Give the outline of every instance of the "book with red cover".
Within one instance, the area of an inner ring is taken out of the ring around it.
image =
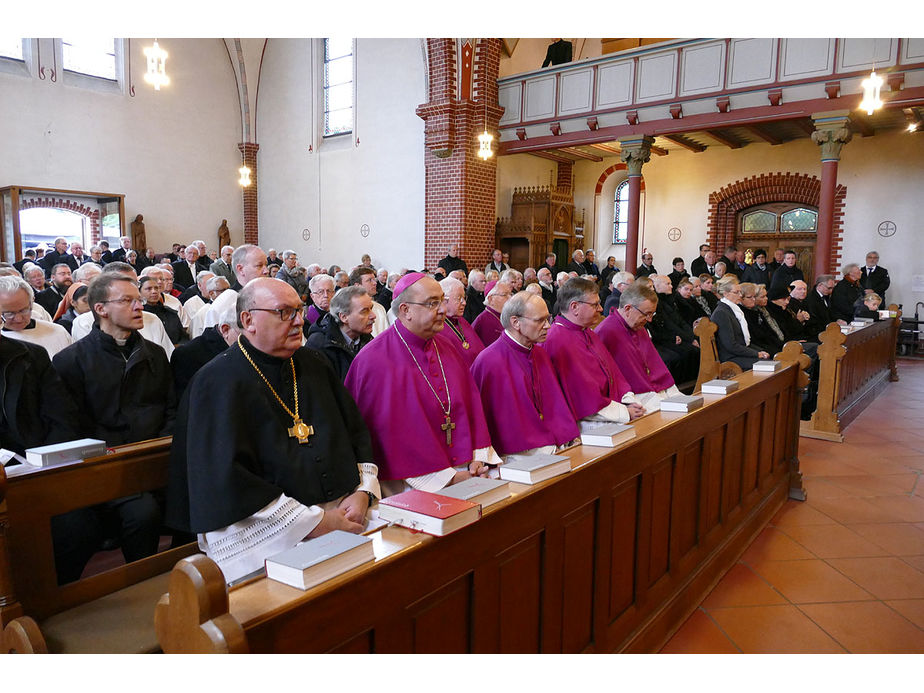
[[[379,503],[379,516],[383,519],[413,529],[438,536],[444,536],[481,518],[481,507],[478,503],[413,489],[382,499]]]

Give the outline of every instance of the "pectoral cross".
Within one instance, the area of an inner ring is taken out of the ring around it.
[[[297,438],[300,445],[301,444],[307,443],[310,436],[314,434],[313,426],[306,424],[299,419],[294,419],[293,426],[288,429],[289,437]]]
[[[451,422],[451,419],[449,415],[445,415],[446,422],[440,428],[446,432],[446,442],[447,446],[452,446],[452,430],[456,428],[455,424]]]

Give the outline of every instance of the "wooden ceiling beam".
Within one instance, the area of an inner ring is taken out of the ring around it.
[[[850,121],[851,129],[865,137],[873,136],[875,134],[875,130],[871,127],[869,123],[865,118],[855,115],[853,115]]]
[[[815,130],[814,123],[811,118],[798,118],[791,121],[793,124],[803,131],[806,135],[811,136]]]
[[[560,151],[579,158],[597,162],[602,162],[603,158],[597,155],[585,152],[579,149],[571,147],[561,148]]]
[[[725,145],[732,149],[741,148],[745,144],[736,138],[719,130],[706,130],[705,133],[720,143]]]
[[[695,153],[705,151],[706,147],[690,140],[681,135],[662,135],[667,139]]]
[[[606,144],[595,143],[587,145],[591,148],[601,151],[606,152],[609,154],[614,154],[618,155],[621,151],[618,147],[614,147],[610,145]]]
[[[651,152],[659,156],[665,156],[669,154],[669,151],[660,147],[652,146],[650,148]]]
[[[771,133],[763,127],[756,125],[746,125],[745,129],[772,145],[778,145],[783,143],[783,140]]]

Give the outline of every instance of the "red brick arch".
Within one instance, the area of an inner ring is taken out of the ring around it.
[[[598,179],[595,189],[595,195],[601,194],[604,184],[608,177],[617,171],[627,171],[627,165],[623,163],[615,164],[605,169]],[[644,193],[645,189],[644,176],[640,183],[640,191]]]
[[[19,207],[21,211],[36,208],[51,208],[69,211],[86,217],[90,223],[90,244],[97,244],[100,239],[100,211],[72,200],[46,196],[41,197],[32,197],[20,200]]]
[[[776,172],[758,175],[740,180],[719,189],[709,195],[708,240],[712,247],[718,249],[734,244],[738,212],[755,205],[784,201],[810,205],[818,208],[820,200],[821,182],[817,177],[805,174]],[[843,233],[843,218],[846,194],[846,186],[838,184],[835,194],[831,257],[827,260],[830,266],[836,266],[841,256]]]

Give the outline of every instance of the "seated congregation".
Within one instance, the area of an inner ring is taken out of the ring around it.
[[[601,273],[591,252],[576,251],[566,270],[556,274],[557,258],[551,253],[539,269],[512,270],[499,249],[485,268],[469,270],[453,245],[434,271],[375,270],[368,255],[348,273],[337,266],[300,265],[295,251],[225,246],[211,256],[202,240],[160,256],[151,251],[133,265],[111,254],[107,262],[96,245],[79,263],[60,238],[48,258],[0,268],[0,387],[0,435],[4,448],[21,455],[27,448],[82,438],[98,438],[110,448],[172,435],[166,490],[146,491],[62,514],[51,522],[57,580],[62,585],[92,574],[95,554],[118,547],[127,563],[194,539],[231,583],[262,569],[264,558],[335,529],[362,533],[369,508],[381,498],[411,489],[435,492],[472,477],[496,476],[507,455],[557,452],[579,443],[581,421],[628,423],[659,409],[661,399],[694,389],[702,348],[693,329],[704,316],[715,322],[718,357],[745,370],[796,340],[811,357],[827,324],[872,316],[889,284],[870,287],[857,264],[845,265],[841,282],[830,275],[818,276],[809,292],[791,251],[781,252],[775,266],[758,250],[752,264],[718,263],[706,245],[687,274],[679,257],[670,276],[657,273],[648,254],[637,277],[616,267],[612,257]]]

